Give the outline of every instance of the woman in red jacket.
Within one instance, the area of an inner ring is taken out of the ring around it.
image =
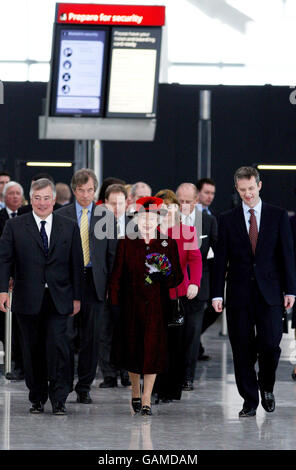
[[[166,234],[177,242],[180,263],[184,278],[182,282],[175,288],[170,289],[170,299],[180,298],[185,310],[185,328],[186,326],[186,311],[188,299],[191,300],[197,295],[200,284],[202,272],[202,257],[198,245],[197,236],[195,228],[181,224],[180,217],[180,209],[178,199],[173,191],[165,189],[158,192],[155,196],[164,200],[164,207],[168,210],[167,214],[162,220],[160,231]],[[183,340],[183,326],[168,327],[169,368],[167,373],[159,375],[153,391],[157,394],[156,403],[161,399],[165,402],[181,398],[184,369],[184,358],[186,345]]]

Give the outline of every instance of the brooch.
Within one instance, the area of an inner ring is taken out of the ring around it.
[[[165,239],[161,244],[163,247],[167,247],[168,245],[168,244]]]

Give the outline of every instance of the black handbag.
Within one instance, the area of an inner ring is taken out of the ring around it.
[[[184,306],[181,299],[177,297],[176,299],[170,299],[169,309],[169,313],[168,326],[170,327],[174,327],[183,326],[184,324],[185,318],[185,311]],[[176,290],[176,296],[177,294],[177,288]]]

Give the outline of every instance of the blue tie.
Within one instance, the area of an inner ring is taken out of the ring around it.
[[[40,234],[42,239],[45,256],[48,256],[48,250],[49,252],[48,245],[48,238],[46,233],[45,226],[46,221],[42,220],[44,221],[41,221],[41,225]]]

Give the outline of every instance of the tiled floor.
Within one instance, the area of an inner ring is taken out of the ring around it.
[[[218,335],[220,326],[215,324],[205,336],[203,341],[207,351],[213,357],[212,361],[198,364],[197,378],[194,392],[183,392],[182,401],[153,406],[153,417],[132,416],[129,404],[131,391],[120,386],[116,389],[99,389],[100,378],[95,382],[92,389],[93,405],[81,405],[77,403],[75,393],[70,394],[67,403],[68,415],[63,417],[53,416],[48,403],[44,415],[33,416],[28,413],[29,405],[24,382],[9,383],[2,375],[0,379],[0,449],[106,449],[110,450],[121,449],[183,449],[295,449],[296,409],[296,383],[291,380],[292,361],[296,359],[296,346],[292,332],[284,337],[282,344],[283,351],[278,371],[278,379],[275,390],[277,404],[275,413],[267,415],[260,405],[257,411],[257,418],[239,419],[238,414],[243,403],[237,392],[234,380],[231,352],[228,340]]]

